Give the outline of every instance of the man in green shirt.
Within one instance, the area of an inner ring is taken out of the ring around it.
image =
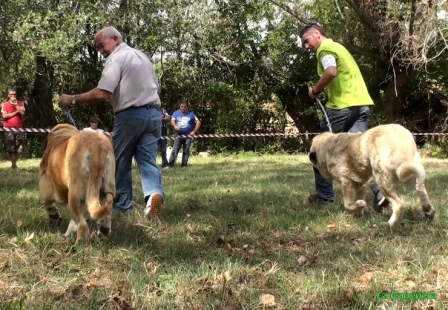
[[[303,46],[317,54],[317,71],[320,79],[311,89],[309,94],[312,99],[322,92],[326,92],[328,99],[325,108],[326,118],[322,119],[320,125],[321,131],[346,132],[363,132],[367,130],[367,123],[370,112],[369,106],[374,104],[369,94],[361,73],[357,64],[350,52],[342,45],[334,41],[326,36],[321,25],[314,23],[305,26],[300,33]],[[308,201],[312,203],[334,201],[334,195],[332,182],[325,179],[318,171],[314,169],[316,189],[316,193],[309,196]],[[372,184],[371,189],[375,196],[374,207],[378,211],[387,206],[388,202],[381,193],[377,184]]]

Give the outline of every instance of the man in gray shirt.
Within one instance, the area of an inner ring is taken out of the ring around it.
[[[116,162],[116,195],[114,203],[115,212],[126,213],[133,211],[133,200],[131,171],[132,159],[134,155],[139,168],[146,203],[145,216],[149,219],[158,217],[163,202],[164,192],[161,183],[161,172],[156,163],[158,141],[161,135],[160,100],[157,91],[158,86],[154,66],[145,54],[124,44],[121,35],[115,27],[105,27],[95,35],[94,42],[98,50],[106,59],[105,65],[98,86],[85,93],[74,95],[64,94],[60,96],[59,105],[63,107],[75,104],[86,105],[108,101],[112,106],[114,114],[113,143]]]

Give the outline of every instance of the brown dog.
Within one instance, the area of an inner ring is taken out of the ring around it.
[[[429,199],[424,185],[425,171],[412,134],[402,126],[393,124],[374,127],[363,133],[340,133],[336,134],[328,132],[318,135],[313,140],[309,156],[315,168],[327,179],[337,181],[341,184],[345,208],[355,213],[361,213],[367,206],[365,199],[365,185],[376,181],[382,193],[391,203],[393,213],[388,222],[391,227],[398,223],[403,215],[403,206],[396,192],[399,182],[408,182],[414,186],[420,199],[422,209],[427,218],[434,219],[435,211]]]
[[[66,124],[61,124],[54,127],[48,135],[46,148],[40,164],[39,181],[39,188],[41,197],[45,205],[51,224],[58,224],[62,221],[56,203],[66,204],[71,212],[72,218],[64,236],[68,236],[77,231],[77,243],[88,240],[89,234],[89,229],[83,214],[85,204],[91,217],[98,222],[98,236],[107,236],[111,230],[111,214],[113,199],[115,195],[115,162],[111,140],[106,135],[88,131],[79,131],[73,126]]]

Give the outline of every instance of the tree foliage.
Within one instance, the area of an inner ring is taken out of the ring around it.
[[[315,69],[316,60],[300,46],[298,34],[302,26],[311,19],[322,23],[333,38],[345,44],[355,55],[371,92],[377,103],[375,121],[401,121],[414,129],[431,130],[443,126],[446,109],[446,38],[447,22],[442,13],[448,10],[444,1],[416,1],[328,0],[300,1],[263,0],[163,1],[126,0],[78,1],[5,0],[0,3],[0,31],[4,41],[0,48],[0,86],[4,92],[10,86],[17,86],[21,97],[27,101],[27,127],[52,127],[56,122],[66,121],[65,114],[55,105],[58,93],[79,93],[95,87],[100,75],[104,60],[94,47],[93,36],[103,26],[112,25],[121,31],[126,43],[147,53],[155,62],[162,87],[162,101],[170,112],[175,110],[181,100],[187,100],[203,121],[203,132],[212,133],[270,131],[283,130],[286,111],[300,131],[318,131],[318,114],[314,102],[308,96],[308,86],[317,80]],[[105,129],[112,130],[112,112],[107,104],[88,107],[74,107],[71,111],[79,126],[85,126],[91,114],[99,116]],[[258,141],[236,140],[202,140],[197,145],[201,148],[253,149]]]

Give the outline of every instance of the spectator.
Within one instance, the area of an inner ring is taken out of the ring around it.
[[[102,133],[104,132],[103,130],[98,128],[99,120],[99,118],[92,116],[89,121],[90,125],[90,127],[87,127],[82,130],[87,131],[93,131],[98,133]]]
[[[188,163],[189,156],[191,144],[196,132],[200,129],[201,123],[200,121],[192,111],[189,111],[189,105],[185,102],[180,102],[180,109],[176,111],[172,114],[171,123],[174,128],[179,135],[175,139],[173,147],[173,151],[171,153],[168,165],[166,168],[170,168],[174,167],[175,163],[177,157],[181,147],[183,151],[182,154],[182,161],[181,166],[186,167]],[[182,136],[188,136],[186,137],[180,137]]]
[[[105,27],[95,35],[94,42],[99,52],[106,58],[105,65],[98,86],[85,93],[74,95],[61,94],[59,101],[59,106],[69,106],[73,104],[87,105],[102,102],[109,101],[113,109],[114,114],[113,143],[116,162],[116,196],[114,202],[114,210],[120,213],[127,213],[133,210],[132,174],[131,175],[132,157],[135,157],[140,172],[146,206],[144,212],[145,216],[149,219],[158,217],[163,201],[164,194],[161,182],[161,172],[156,162],[158,148],[157,143],[160,138],[161,132],[160,100],[158,93],[158,84],[155,73],[155,67],[144,53],[129,46],[123,42],[120,32],[113,27]]]
[[[9,100],[3,103],[1,111],[4,122],[4,129],[17,128],[23,128],[23,116],[25,113],[25,107],[23,102],[17,100],[17,91],[13,88],[8,89],[8,96]],[[5,131],[5,137],[4,146],[5,150],[8,154],[12,165],[11,168],[14,170],[18,170],[17,161],[19,157],[19,153],[21,153],[23,148],[23,144],[26,136],[24,132]]]
[[[166,109],[162,108],[161,110],[162,124],[161,132],[161,136],[165,137],[168,135],[167,124],[168,123],[170,123],[171,117],[167,112]],[[162,168],[164,168],[168,166],[167,153],[167,140],[166,138],[162,139],[162,137],[159,141],[160,148],[161,150],[162,164]]]
[[[300,36],[304,47],[315,53],[318,61],[317,66],[317,71],[320,78],[316,85],[312,87],[309,93],[310,97],[314,98],[324,90],[328,98],[325,109],[325,113],[328,120],[324,117],[320,122],[321,131],[330,131],[329,125],[331,125],[331,130],[336,133],[341,132],[363,132],[367,130],[367,123],[370,112],[369,106],[374,104],[369,94],[365,83],[356,61],[345,47],[329,38],[325,34],[321,25],[314,23],[305,26],[300,33]],[[327,180],[314,168],[316,193],[309,196],[308,201],[313,203],[320,202],[333,202],[334,196],[332,182]],[[381,211],[383,207],[387,206],[388,202],[379,190],[377,184],[372,184],[371,189],[374,194],[374,206],[377,211]]]

